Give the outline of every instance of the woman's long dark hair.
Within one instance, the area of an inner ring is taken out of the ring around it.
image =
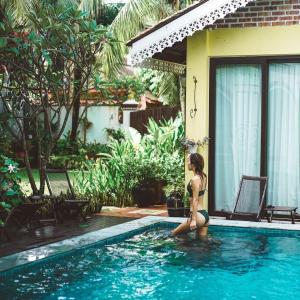
[[[190,163],[194,165],[195,167],[195,172],[199,175],[200,175],[202,179],[205,177],[207,177],[205,173],[203,172],[204,166],[204,160],[203,156],[198,153],[192,153],[190,156]]]

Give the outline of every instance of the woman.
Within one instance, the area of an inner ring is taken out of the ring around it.
[[[198,153],[194,153],[189,156],[189,160],[188,169],[194,172],[194,175],[187,187],[190,199],[190,216],[187,221],[187,222],[180,225],[174,230],[172,232],[173,235],[176,235],[189,232],[196,229],[198,236],[206,236],[207,234],[209,222],[209,217],[208,213],[204,208],[203,204],[203,200],[207,183],[207,175],[203,172],[204,164],[204,160],[202,156]]]

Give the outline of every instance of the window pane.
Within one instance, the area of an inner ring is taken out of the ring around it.
[[[277,63],[270,65],[269,72],[269,88],[268,111],[268,175],[269,179],[267,196],[269,204],[287,206],[300,206],[300,111],[300,63]]]
[[[242,175],[256,176],[260,176],[261,130],[261,69],[260,65],[224,65],[218,67],[216,71],[216,125],[215,180],[215,204],[216,210],[232,211],[234,205],[239,184]]]

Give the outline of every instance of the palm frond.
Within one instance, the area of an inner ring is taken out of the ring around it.
[[[180,101],[180,97],[179,93],[180,89],[180,83],[178,75],[173,73],[165,72],[157,70],[145,69],[140,69],[137,73],[139,78],[144,86],[146,86],[153,95],[162,99],[163,103],[168,105],[175,106],[179,105]]]
[[[164,103],[169,105],[174,106],[178,105],[180,103],[179,96],[179,79],[177,74],[166,72],[161,72],[159,76],[159,81],[160,83],[159,88],[159,92],[160,96],[163,100]]]
[[[36,1],[37,0],[0,0],[0,5],[2,9],[4,8],[7,12],[14,16],[15,19],[22,19],[27,12],[29,12]]]
[[[6,11],[13,16],[15,22],[22,22],[27,25],[28,17],[33,11],[37,11],[44,8],[46,6],[62,6],[67,7],[70,5],[79,6],[84,1],[91,1],[89,0],[60,0],[54,1],[28,0],[0,0],[0,7]],[[103,1],[97,0],[101,2]]]
[[[124,64],[125,58],[128,51],[125,43],[132,38],[148,25],[169,15],[173,12],[169,5],[168,6],[164,0],[129,0],[122,8],[110,27],[110,31],[119,42],[112,45],[106,45],[103,50],[99,58],[102,64],[102,70],[106,77],[110,78],[115,76]]]
[[[102,15],[103,14],[104,6],[104,0],[77,0],[78,3],[79,1],[79,9],[88,13],[93,17],[97,17],[96,18]]]

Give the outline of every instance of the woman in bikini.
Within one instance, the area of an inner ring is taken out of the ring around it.
[[[209,222],[209,217],[208,212],[204,209],[203,202],[204,195],[207,182],[207,175],[203,172],[204,164],[204,160],[202,156],[198,153],[194,153],[189,156],[189,160],[188,169],[194,172],[194,176],[190,181],[187,188],[189,194],[190,202],[190,216],[186,223],[182,223],[175,229],[172,232],[173,235],[176,235],[196,230],[199,237],[208,235],[207,234]]]

